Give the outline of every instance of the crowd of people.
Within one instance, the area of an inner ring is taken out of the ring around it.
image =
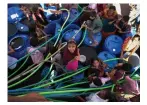
[[[88,35],[92,42],[91,47],[96,46],[101,43],[94,39],[94,34],[101,32],[102,34],[102,40],[105,40],[109,36],[114,34],[120,36],[124,41],[121,52],[122,53],[118,56],[122,59],[125,52],[130,52],[126,60],[128,60],[130,56],[136,52],[140,57],[140,22],[137,21],[138,17],[140,14],[135,17],[135,22],[136,34],[132,36],[124,37],[126,33],[127,34],[131,33],[132,24],[129,23],[131,18],[128,13],[128,15],[123,16],[119,14],[116,8],[113,4],[79,4],[79,6],[83,7],[83,13],[79,16],[78,20],[78,24],[82,27],[87,29]],[[100,90],[100,91],[92,93],[85,97],[78,96],[78,99],[83,102],[139,102],[140,98],[139,85],[138,86],[139,81],[133,80],[129,75],[133,72],[129,71],[134,67],[130,63],[126,62],[121,62],[116,65],[113,69],[108,71],[107,69],[110,69],[108,65],[98,58],[94,58],[89,61],[87,65],[90,65],[90,68],[83,74],[88,78],[89,84],[89,88],[96,88],[111,83],[115,84],[113,92],[109,89]],[[64,8],[68,9],[75,8],[79,11],[78,4],[53,4],[48,4],[20,4],[20,8],[24,13],[26,17],[27,24],[29,28],[30,47],[27,48],[27,53],[37,50],[30,55],[31,56],[29,64],[33,64],[38,65],[43,61],[45,57],[51,50],[48,44],[41,48],[36,50],[40,45],[53,36],[52,34],[48,37],[42,38],[44,35],[43,29],[44,29],[46,25],[50,23],[48,20],[49,14],[47,13],[59,15],[63,13],[59,8]],[[53,57],[52,62],[56,62],[64,68],[66,68],[67,72],[73,71],[77,71],[79,67],[80,61],[80,50],[75,40],[73,38],[67,42],[67,46],[63,50],[59,52]],[[19,60],[9,55],[16,52],[11,46],[9,46],[8,59],[9,65],[10,65]],[[9,96],[9,101],[19,101],[22,99],[23,102],[26,98],[23,101],[23,98],[19,99],[18,97]],[[64,73],[57,65],[56,68],[57,75],[60,75]],[[19,67],[17,63],[9,68],[13,70]],[[47,100],[38,95],[41,100],[38,99],[37,101],[47,101]],[[134,9],[138,5],[130,5],[130,8]],[[61,42],[58,43],[58,48],[54,48],[57,50],[61,47]],[[118,81],[124,78],[124,83],[122,84]],[[54,7],[48,10],[47,7]],[[30,97],[33,99],[33,96]]]

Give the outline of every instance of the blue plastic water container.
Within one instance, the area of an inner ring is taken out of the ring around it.
[[[73,38],[78,43],[80,40],[82,35],[82,31],[81,30],[78,32],[79,29],[81,28],[79,26],[75,24],[71,24],[62,32],[62,35],[63,35],[65,41],[67,41],[70,40],[73,37]],[[74,37],[75,34],[77,35]],[[78,33],[77,32],[78,32]],[[77,33],[77,34],[76,33]]]
[[[94,34],[94,38],[98,43],[98,45],[94,47],[97,47],[100,43],[102,39],[102,35],[101,32],[97,32],[99,33]],[[88,46],[91,46],[92,42],[93,41],[89,38],[88,33],[87,31],[86,36],[84,40],[84,44]]]
[[[8,23],[8,37],[10,37],[14,35],[18,32],[18,30],[15,24],[11,23]]]
[[[73,77],[73,82],[77,82],[83,79],[84,77],[84,73],[79,73],[81,74],[78,74],[74,76]]]
[[[55,6],[47,6],[43,3],[40,3],[40,5],[44,10],[57,10],[57,7]],[[48,19],[53,13],[52,13],[49,11],[48,12],[44,12],[45,17]]]
[[[13,7],[20,7],[19,4],[8,4],[8,8]]]
[[[31,46],[30,45],[30,43],[28,35],[24,34],[18,34],[16,35],[12,38],[8,39],[8,43],[11,47],[12,45],[12,48],[16,51],[13,53],[9,55],[11,56],[19,59],[20,58],[26,55],[27,53],[27,47]]]
[[[110,52],[112,54],[116,54],[114,55],[120,54],[122,48],[123,40],[122,38],[116,35],[112,35],[106,38],[103,48],[104,46],[104,50]]]
[[[29,30],[28,26],[23,24],[19,22],[17,22],[16,25],[17,29],[22,32],[29,32]]]
[[[67,23],[71,23],[69,22],[73,21],[73,19],[75,19],[79,14],[78,10],[75,8],[71,8],[70,11],[70,15],[68,20]],[[63,11],[62,16],[62,21],[64,22],[66,19],[68,15],[68,12],[67,11]],[[77,19],[76,18],[76,20],[77,20]]]
[[[97,57],[103,61],[106,60],[116,58],[116,56],[112,54],[110,54],[110,53],[106,51],[103,51],[99,53]],[[113,61],[109,61],[105,63],[111,68],[113,68],[117,65],[118,61],[119,60],[115,60]]]
[[[12,7],[8,8],[8,21],[9,23],[13,23],[17,21],[21,21],[25,16],[22,10],[18,7]]]
[[[58,36],[59,32],[59,31],[61,28],[60,24],[59,24],[55,22],[53,22],[49,23],[46,27],[45,25],[44,32],[48,35],[52,34],[50,35],[54,36],[54,35]],[[57,38],[57,37],[56,36],[56,38]]]

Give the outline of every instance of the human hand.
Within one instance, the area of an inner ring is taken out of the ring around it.
[[[82,24],[82,27],[85,28],[88,26],[86,24]]]
[[[108,23],[110,25],[114,22],[112,21]]]
[[[80,57],[79,56],[75,56],[75,60],[80,60]]]

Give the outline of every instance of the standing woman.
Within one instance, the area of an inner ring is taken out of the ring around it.
[[[67,45],[67,46],[64,51],[63,54],[63,64],[66,65],[66,69],[69,70],[71,70],[76,71],[78,67],[78,62],[80,58],[79,48],[78,50],[77,45],[75,41],[74,40],[70,40]]]

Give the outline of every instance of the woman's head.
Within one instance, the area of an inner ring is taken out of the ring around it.
[[[92,66],[97,67],[101,64],[103,63],[99,58],[95,58],[91,60],[91,62]]]
[[[110,6],[109,8],[108,15],[114,15],[112,14],[116,11],[116,7],[114,6]]]
[[[132,39],[133,40],[140,41],[140,35],[136,34]]]
[[[77,47],[76,42],[74,40],[70,40],[67,45],[68,50],[70,53],[74,53],[76,51]]]

